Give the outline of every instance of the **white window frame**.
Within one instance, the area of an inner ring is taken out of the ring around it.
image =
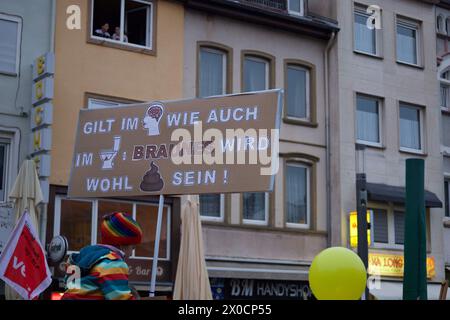
[[[244,200],[243,195],[241,195],[242,199],[242,223],[245,225],[250,225],[267,226],[269,222],[270,202],[270,197],[268,192],[264,192],[264,206],[265,216],[264,220],[245,219],[243,216],[244,212],[243,213],[244,204]]]
[[[373,238],[373,242],[370,247],[374,249],[383,249],[404,250],[404,244],[395,244],[395,215],[394,217],[396,211],[402,212],[406,214],[405,207],[397,206],[392,203],[380,204],[382,203],[369,203],[367,208],[373,209],[377,209],[386,210],[388,227],[388,243],[383,243],[375,242],[374,227],[374,218],[371,222],[371,227],[370,231]],[[375,212],[372,213],[375,215]]]
[[[310,84],[311,78],[310,74],[311,70],[309,68],[298,65],[294,63],[290,63],[286,65],[286,72],[287,72],[289,68],[305,71],[306,73],[306,117],[302,118],[300,117],[290,116],[288,113],[287,105],[285,111],[287,120],[288,119],[307,121],[311,121],[311,102],[310,104],[311,98],[311,82]],[[287,90],[289,90],[289,86],[288,79],[286,76],[286,86]]]
[[[19,69],[21,50],[21,46],[22,24],[22,19],[19,17],[0,13],[0,20],[4,20],[13,22],[18,24],[17,32],[16,51],[16,53],[15,72],[12,73],[8,71],[2,70],[0,70],[0,74],[4,74],[8,75],[17,76],[19,73]]]
[[[264,90],[269,90],[270,84],[270,67],[271,61],[268,60],[262,57],[256,56],[258,55],[253,55],[249,54],[244,56],[244,62],[246,59],[250,60],[261,63],[261,62],[264,63],[265,67],[265,86]],[[244,91],[247,92],[252,92],[250,91]],[[245,72],[245,69],[242,71]],[[245,75],[244,73],[244,77],[245,79]]]
[[[90,35],[91,39],[95,39],[100,40],[106,42],[115,43],[119,43],[122,45],[137,48],[141,48],[151,50],[153,50],[153,25],[155,16],[154,13],[154,5],[153,1],[139,0],[127,0],[147,5],[149,5],[149,9],[147,11],[147,23],[150,22],[148,28],[146,35],[146,40],[149,44],[149,46],[144,46],[135,44],[128,42],[123,41],[124,37],[125,15],[125,0],[121,0],[120,25],[120,40],[115,40],[101,37],[93,35],[94,26],[93,28],[94,20],[93,22],[94,4],[95,0],[91,1],[90,19],[91,23],[90,28]]]
[[[287,4],[288,12],[291,16],[292,15],[303,17],[305,12],[305,1],[303,0],[299,0],[300,2],[300,11],[296,11],[291,9],[290,0],[287,0]]]
[[[90,109],[100,109],[119,106],[122,104],[120,103],[112,100],[108,100],[102,99],[89,97],[88,99],[88,103],[87,108]],[[102,105],[103,103],[103,106],[99,106]]]
[[[449,72],[450,74],[450,68],[447,68],[439,74],[440,88],[445,87],[447,91],[447,107],[446,107],[442,105],[441,94],[440,95],[440,104],[441,110],[446,111],[450,111],[450,80],[444,78],[443,75],[447,72]]]
[[[444,27],[443,34],[449,36],[450,34],[450,17],[447,17],[444,22]]]
[[[445,186],[444,189],[444,197],[447,196],[449,201],[448,201],[447,205],[449,206],[449,212],[450,210],[450,173],[444,173],[444,182],[447,182],[449,186],[448,187],[448,195],[445,195]],[[450,221],[450,216],[446,216],[446,211],[445,213],[446,208],[444,208],[444,221]],[[444,199],[444,207],[445,205],[445,197]]]
[[[224,222],[225,214],[225,194],[220,194],[220,216],[218,217],[208,216],[204,216],[200,215],[200,217],[201,221],[220,222]],[[200,202],[200,198],[199,201],[199,206],[201,205]]]
[[[395,35],[396,39],[396,62],[403,64],[417,67],[422,65],[422,52],[421,47],[422,43],[421,24],[413,20],[408,19],[397,16],[396,19],[396,31]],[[416,54],[417,60],[416,64],[405,61],[400,60],[398,56],[398,44],[397,40],[398,36],[398,25],[415,31],[416,37]]]
[[[380,147],[384,146],[383,145],[383,123],[382,119],[383,99],[381,98],[368,95],[360,93],[356,93],[356,100],[355,102],[356,106],[355,111],[356,109],[355,126],[356,131],[355,134],[357,143],[369,146]],[[360,96],[371,99],[376,100],[378,105],[377,104],[378,110],[378,131],[379,142],[366,141],[364,140],[358,139],[358,132],[357,127],[358,129],[357,116],[358,109],[357,100],[358,96]]]
[[[285,220],[286,218],[285,225],[286,227],[296,229],[310,229],[311,223],[311,168],[310,166],[293,161],[288,160],[285,165],[285,169],[288,166],[295,166],[305,168],[307,172],[306,178],[307,180],[307,186],[306,190],[307,194],[307,223],[305,224],[287,222],[286,198],[283,199],[283,204],[285,215],[284,213]],[[285,180],[283,188],[286,189],[286,182]]]
[[[3,175],[3,183],[4,193],[3,198],[0,198],[0,203],[4,203],[8,202],[9,184],[9,174],[10,154],[11,144],[10,139],[6,138],[2,138],[0,135],[0,145],[4,145],[5,147],[4,161],[3,168],[4,172],[2,173]]]
[[[361,15],[367,18],[371,17],[369,16],[371,15],[367,13],[367,10],[368,6],[362,4],[356,3],[354,3],[354,8],[352,17],[353,39],[353,48],[354,52],[355,52],[366,55],[376,57],[380,57],[382,49],[381,50],[382,45],[382,41],[381,30],[374,29],[375,37],[375,53],[368,52],[360,50],[357,49],[357,45],[355,39],[355,15]]]
[[[132,217],[136,219],[136,205],[153,206],[157,207],[159,204],[123,200],[97,199],[81,199],[69,198],[65,195],[56,195],[55,200],[53,233],[54,237],[60,235],[61,225],[61,201],[64,200],[88,202],[92,204],[91,221],[91,240],[90,244],[93,245],[97,244],[98,231],[97,233],[98,225],[98,201],[116,202],[132,204],[133,208]],[[163,206],[166,208],[167,216],[167,248],[166,257],[159,257],[157,261],[169,261],[171,256],[171,208],[168,204]],[[153,257],[141,257],[135,255],[135,251],[134,249],[130,258],[130,259],[141,260],[153,260]],[[77,253],[79,251],[68,251],[68,254]]]
[[[0,199],[0,203],[5,203],[10,201],[8,195],[12,188],[14,182],[17,176],[19,167],[19,159],[20,133],[20,129],[14,129],[0,126],[0,139],[3,143],[8,145],[7,150],[5,180],[5,192],[4,199]]]
[[[199,52],[200,55],[202,51],[210,52],[208,53],[218,54],[222,55],[222,71],[223,77],[222,82],[223,80],[222,87],[222,95],[225,95],[227,91],[227,57],[228,53],[225,51],[211,47],[205,46],[201,46]],[[201,68],[201,64],[200,62],[199,71]],[[200,87],[201,83],[199,83]]]
[[[442,14],[438,14],[436,17],[436,32],[442,34],[444,22],[444,16]]]
[[[419,154],[424,154],[425,150],[425,146],[424,123],[424,108],[421,107],[416,105],[411,104],[404,102],[400,102],[398,111],[399,113],[398,122],[399,130],[398,128],[400,152],[401,151]],[[400,108],[405,107],[417,109],[419,112],[419,125],[420,145],[420,149],[415,149],[404,147],[401,144],[401,136],[400,119],[401,121],[400,114]]]

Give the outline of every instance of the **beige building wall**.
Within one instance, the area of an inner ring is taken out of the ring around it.
[[[253,24],[188,9],[185,13],[185,46],[184,97],[191,97],[196,95],[197,56],[197,45],[199,41],[210,41],[232,48],[232,93],[241,92],[241,53],[245,50],[256,50],[275,57],[275,88],[284,88],[284,59],[298,59],[314,64],[316,71],[317,128],[282,123],[280,138],[280,153],[302,153],[317,159],[315,166],[316,176],[314,190],[317,199],[313,202],[313,214],[315,222],[310,230],[289,229],[285,227],[284,210],[284,176],[282,162],[275,181],[275,191],[271,197],[269,227],[258,227],[243,225],[241,218],[241,202],[239,194],[227,195],[225,224],[215,224],[203,222],[206,256],[242,260],[251,259],[275,261],[279,260],[310,263],[314,256],[326,247],[326,161],[325,132],[324,65],[324,53],[327,41],[288,32],[262,25]]]
[[[382,148],[368,147],[365,152],[365,170],[368,182],[401,186],[405,186],[405,159],[410,158],[425,158],[425,188],[434,193],[443,201],[442,155],[440,153],[440,116],[438,84],[436,76],[436,46],[434,9],[432,5],[420,1],[360,0],[355,2],[367,5],[378,4],[382,9],[382,58],[376,58],[355,53],[353,49],[353,0],[338,1],[338,19],[341,30],[338,36],[337,56],[338,60],[338,80],[332,89],[337,95],[331,108],[340,108],[333,111],[332,130],[332,153],[340,157],[338,166],[334,161],[333,184],[333,217],[340,217],[341,223],[333,223],[333,245],[349,245],[348,226],[348,214],[356,208],[355,182],[356,168],[355,144],[356,140],[356,93],[364,93],[382,98]],[[396,62],[396,15],[400,15],[418,20],[422,23],[421,50],[423,54],[423,68],[419,68],[402,65]],[[424,154],[411,154],[400,151],[399,140],[399,100],[424,107]],[[436,276],[434,280],[443,279],[443,242],[442,225],[443,209],[432,209],[428,212],[430,216],[431,251],[428,253],[436,259]],[[402,250],[381,250],[399,254],[403,254]]]
[[[86,94],[91,93],[103,95],[114,98],[144,101],[177,99],[182,98],[184,25],[184,6],[171,1],[156,1],[156,31],[154,35],[154,42],[156,46],[156,54],[152,55],[88,43],[90,10],[90,0],[58,0],[56,10],[55,56],[56,55],[54,115],[52,150],[52,169],[50,183],[57,185],[67,185],[72,158],[76,128],[79,110],[86,106]],[[67,15],[66,10],[69,5],[78,5],[81,9],[81,30],[69,30],[66,26]]]

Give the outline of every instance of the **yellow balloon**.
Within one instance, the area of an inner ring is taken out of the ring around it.
[[[319,300],[356,300],[360,299],[365,289],[366,283],[366,269],[363,262],[357,254],[347,248],[339,247],[333,247],[324,250],[315,257],[311,265],[309,272],[309,280],[311,289],[315,297]]]

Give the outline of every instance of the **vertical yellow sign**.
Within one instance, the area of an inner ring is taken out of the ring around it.
[[[358,227],[357,216],[357,212],[356,211],[350,213],[350,243],[351,247],[357,247],[358,243]],[[371,233],[370,228],[368,228],[367,233],[367,237],[368,237],[367,241],[369,246],[371,245]],[[367,222],[370,226],[371,220],[371,211],[367,211]]]

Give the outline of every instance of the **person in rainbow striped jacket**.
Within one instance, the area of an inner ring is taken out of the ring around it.
[[[139,298],[128,285],[128,266],[125,261],[125,257],[130,256],[135,246],[141,242],[142,238],[142,231],[138,223],[127,214],[119,212],[116,212],[104,217],[101,226],[101,239],[102,244],[88,246],[81,249],[79,253],[73,254],[69,257],[68,266],[66,273],[66,285],[67,289],[62,298],[64,300],[131,300]],[[78,268],[81,277],[78,281],[69,276]]]

